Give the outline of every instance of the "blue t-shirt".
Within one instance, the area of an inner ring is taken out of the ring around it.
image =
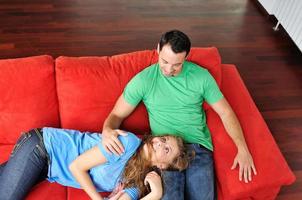
[[[121,176],[127,162],[136,151],[142,141],[132,133],[128,132],[128,136],[118,136],[126,151],[120,156],[114,154],[110,154],[106,152],[101,143],[102,135],[98,133],[81,132],[76,130],[49,128],[46,127],[41,130],[43,130],[43,138],[45,146],[50,158],[50,163],[48,171],[48,181],[52,182],[56,182],[62,185],[78,188],[82,188],[74,178],[69,170],[69,166],[72,161],[81,154],[97,145],[102,153],[107,158],[107,162],[101,165],[95,167],[89,170],[89,174],[98,192],[111,192],[121,180]],[[126,188],[125,191],[132,199],[138,199],[139,195],[139,192],[137,188]]]

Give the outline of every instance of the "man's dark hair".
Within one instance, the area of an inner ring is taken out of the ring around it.
[[[190,40],[188,36],[182,32],[178,30],[172,30],[167,32],[162,35],[159,44],[159,50],[161,51],[164,45],[168,44],[170,45],[173,52],[176,53],[186,52],[186,56],[189,54],[191,46],[191,44]]]

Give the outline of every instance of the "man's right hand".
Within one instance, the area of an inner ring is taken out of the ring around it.
[[[108,153],[113,153],[117,155],[121,155],[124,151],[124,148],[121,142],[119,141],[118,136],[119,135],[126,136],[127,134],[125,131],[117,129],[111,130],[113,129],[105,129],[107,130],[103,130],[102,135],[102,144],[105,149]]]

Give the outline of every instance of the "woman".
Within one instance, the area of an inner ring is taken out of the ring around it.
[[[51,128],[46,127],[42,129],[34,129],[22,135],[15,146],[8,161],[0,165],[0,192],[2,199],[24,199],[28,192],[33,186],[46,178],[51,182],[56,182],[63,185],[78,188],[83,188],[92,200],[101,200],[103,199],[98,192],[113,191],[114,188],[124,188],[110,199],[136,199],[141,198],[145,200],[150,199],[160,199],[162,195],[162,186],[160,176],[152,170],[154,166],[160,169],[173,169],[182,170],[186,168],[188,164],[188,157],[181,139],[174,136],[166,136],[154,137],[150,136],[142,142],[138,137],[131,133],[119,137],[125,149],[122,155],[109,154],[103,147],[101,143],[102,135],[97,133],[84,133],[74,130]]]

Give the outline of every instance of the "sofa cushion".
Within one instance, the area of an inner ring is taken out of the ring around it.
[[[96,131],[100,131],[104,121],[113,107],[117,99],[122,92],[124,87],[134,74],[150,64],[153,53],[152,51],[143,51],[109,57],[81,57],[77,58],[67,57],[60,57],[56,59],[56,68],[57,86],[60,109],[61,123],[63,128],[70,128],[82,130]],[[148,132],[148,119],[145,109],[140,105],[133,115],[124,122],[124,126],[130,131],[136,132],[141,131]],[[133,119],[137,119],[135,122]]]
[[[273,199],[279,190],[280,186],[290,184],[296,179],[287,164],[272,136],[264,120],[259,112],[235,67],[232,65],[222,65],[223,72],[222,83],[222,91],[235,112],[241,124],[245,138],[253,158],[258,174],[253,177],[253,181],[247,184],[238,180],[238,168],[234,170],[230,169],[237,151],[235,146],[225,130],[218,115],[212,110],[207,111],[207,122],[213,138],[214,152],[215,168],[217,177],[217,181],[220,193],[220,199],[228,200],[247,199]]]
[[[14,144],[10,144],[6,145],[2,144],[0,146],[0,163],[2,163],[8,160],[10,154],[14,146]]]
[[[21,131],[25,131],[33,127],[50,126],[60,126],[59,118],[54,71],[54,62],[51,56],[44,55],[46,56],[39,56],[23,58],[0,60],[0,110],[0,143],[5,144],[14,144],[19,136]]]
[[[158,61],[158,53],[154,50],[145,50],[136,52],[112,56],[113,57],[66,57],[62,56],[56,59],[56,73],[57,87],[60,110],[60,115],[62,127],[83,130],[96,131],[100,131],[104,121],[113,107],[117,99],[121,94],[128,81],[136,74],[148,66]],[[188,58],[189,61],[192,61],[203,66],[209,70],[217,81],[219,86],[221,82],[220,56],[216,48],[211,47],[209,48],[193,48]],[[144,105],[140,104],[136,110],[122,123],[122,128],[137,133],[142,133],[149,132],[148,116]]]
[[[67,196],[66,200],[90,200],[90,198],[86,192],[84,190],[75,188],[67,187]],[[107,192],[103,192],[99,194],[103,195],[102,196],[102,197],[106,197],[111,193]]]
[[[31,191],[26,198],[26,200],[66,200],[67,192],[67,188],[57,183],[51,183],[47,181],[44,181],[40,183],[33,187]]]

